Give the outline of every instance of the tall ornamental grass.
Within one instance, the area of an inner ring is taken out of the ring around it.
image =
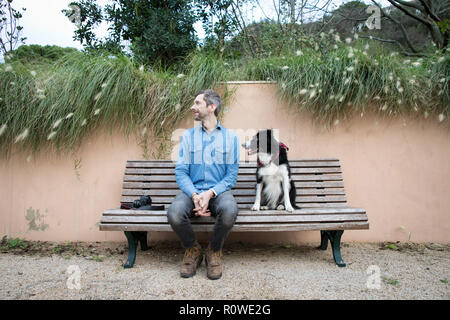
[[[217,87],[217,83],[232,80],[265,80],[276,81],[281,99],[286,100],[293,109],[310,111],[316,120],[329,125],[356,114],[363,116],[365,112],[375,112],[384,117],[403,115],[434,119],[448,127],[450,114],[449,92],[450,64],[449,53],[435,53],[423,58],[406,58],[369,45],[366,41],[347,39],[327,48],[321,41],[313,47],[300,48],[294,52],[285,52],[280,56],[265,55],[258,58],[225,59],[215,55],[197,51],[188,56],[184,62],[169,69],[163,69],[157,66],[143,66],[122,55],[71,53],[64,56],[55,63],[22,63],[16,60],[0,65],[0,153],[5,156],[14,148],[38,152],[43,148],[66,151],[77,150],[86,135],[100,128],[124,132],[127,136],[134,133],[141,141],[145,157],[158,157],[147,153],[148,143],[160,143],[160,148],[171,149],[166,143],[176,124],[188,114],[194,95],[198,90]],[[225,98],[232,94],[225,90]],[[149,133],[153,133],[151,142]]]
[[[350,117],[354,114],[363,116],[366,111],[373,111],[383,117],[390,117],[398,115],[427,118],[433,116],[440,122],[449,123],[450,109],[449,89],[450,69],[450,55],[434,55],[428,58],[405,58],[395,54],[387,54],[376,48],[371,48],[367,42],[360,42],[356,46],[341,45],[323,54],[313,49],[300,50],[280,56],[235,62],[230,68],[228,79],[245,80],[262,80],[277,81],[280,96],[294,108],[311,112],[316,120],[330,124],[340,119]]]
[[[127,136],[134,132],[140,138],[148,137],[149,131],[159,136],[171,131],[178,121],[185,117],[193,100],[193,94],[201,89],[214,87],[215,83],[224,80],[216,69],[217,60],[207,56],[193,57],[184,65],[180,66],[179,70],[165,71],[147,66],[135,65],[127,56],[106,56],[78,53],[67,55],[55,64],[43,67],[41,71],[35,71],[36,67],[15,62],[3,65],[0,70],[0,146],[2,154],[7,154],[13,146],[25,150],[39,151],[41,147],[45,146],[67,151],[75,149],[87,134],[100,127],[125,132]]]

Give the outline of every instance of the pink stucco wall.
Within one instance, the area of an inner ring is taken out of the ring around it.
[[[370,230],[344,231],[343,241],[408,241],[409,235],[414,242],[450,242],[450,131],[448,126],[434,118],[418,120],[402,117],[385,119],[370,114],[356,115],[350,120],[341,120],[330,129],[314,124],[309,114],[300,114],[290,111],[285,103],[280,102],[274,84],[235,84],[236,91],[225,112],[223,122],[225,126],[236,131],[242,141],[254,130],[271,127],[279,130],[279,137],[289,148],[289,158],[340,158],[348,203],[353,206],[366,208],[369,219]],[[85,140],[80,149],[72,155],[60,156],[44,152],[37,156],[28,158],[28,154],[14,153],[8,160],[0,159],[0,236],[17,237],[33,240],[60,241],[125,241],[123,232],[99,232],[98,224],[103,210],[118,207],[125,163],[129,159],[142,159],[143,150],[132,136],[128,140],[120,133],[99,132]],[[278,232],[274,233],[231,233],[228,241],[287,242],[304,242],[319,241],[319,232]],[[193,119],[187,118],[172,135],[175,145],[171,157],[177,154],[177,142],[182,131],[194,125]],[[150,233],[149,240],[176,240],[174,233]],[[198,236],[203,240],[208,238],[209,234],[203,233]],[[80,160],[79,168],[75,169],[75,159]],[[246,157],[242,149],[241,161]]]

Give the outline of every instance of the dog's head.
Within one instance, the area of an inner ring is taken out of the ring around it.
[[[264,129],[266,130],[261,130],[249,141],[243,142],[242,147],[248,150],[248,155],[258,154],[258,160],[264,165],[269,164],[274,155],[279,153],[280,144],[278,140],[273,136],[273,131],[270,129]]]

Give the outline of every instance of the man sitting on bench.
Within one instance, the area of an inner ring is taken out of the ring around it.
[[[168,221],[181,241],[182,246],[186,249],[180,269],[180,277],[192,277],[201,263],[203,258],[201,246],[197,241],[189,218],[196,216],[212,216],[216,218],[214,229],[206,252],[205,261],[207,268],[207,277],[212,280],[219,279],[222,274],[222,248],[225,240],[234,225],[238,212],[238,207],[231,190],[237,179],[239,164],[239,140],[236,134],[232,131],[223,127],[217,119],[221,106],[221,98],[214,90],[202,90],[196,94],[194,104],[191,109],[197,121],[201,121],[202,125],[186,130],[181,137],[178,158],[175,169],[176,180],[181,192],[177,195],[168,209],[167,214]]]

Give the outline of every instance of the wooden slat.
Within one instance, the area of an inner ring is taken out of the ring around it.
[[[319,196],[315,197],[309,196],[296,196],[296,203],[302,204],[303,203],[308,203],[313,202],[317,203],[328,202],[346,202],[346,196],[322,196],[324,197]],[[152,197],[152,203],[168,204],[172,203],[174,196],[163,197]],[[238,196],[240,195],[234,197],[237,203],[254,203],[255,196]],[[132,202],[140,196],[121,196],[121,202]]]
[[[143,195],[158,196],[174,196],[181,192],[177,187],[173,189],[123,189],[122,194],[124,196],[136,196],[138,197]],[[241,195],[250,195],[254,196],[256,193],[256,189],[246,189],[234,188],[231,190],[234,196]],[[296,195],[313,194],[328,194],[320,191],[326,189],[314,189],[320,192],[307,192],[303,193],[301,188],[296,189]],[[333,185],[328,186],[337,187],[339,185]],[[315,187],[316,185],[311,185],[310,187]],[[323,185],[317,185],[317,187],[321,186]],[[335,192],[331,194],[336,194]],[[340,194],[342,193],[337,193]]]
[[[342,188],[331,188],[321,189],[313,188],[309,189],[303,188],[304,189],[297,188],[296,191],[296,195],[300,196],[305,195],[345,195],[345,190]],[[243,190],[250,190],[251,194],[251,195],[255,195],[256,191],[253,189],[240,189]],[[130,190],[140,190],[138,189],[126,189],[131,191],[129,195],[133,195],[135,193]],[[145,194],[152,195],[146,192],[143,194]],[[137,195],[136,199],[140,197],[141,196]],[[142,190],[145,191],[149,191],[149,189],[147,190]],[[179,189],[177,192],[181,192]],[[237,189],[233,189],[231,190],[235,190]],[[158,190],[160,189],[155,189]]]
[[[124,175],[124,182],[175,182],[176,180],[174,175]],[[295,174],[291,176],[292,180],[297,181],[342,181],[342,175],[332,174],[319,174],[315,175],[299,174]],[[238,175],[237,182],[256,182],[256,177],[255,172],[254,174],[242,175]]]
[[[318,230],[336,230],[359,229],[369,229],[369,222],[338,222],[336,223],[308,223],[300,224],[302,223],[292,224],[250,224],[234,225],[231,231],[234,232],[264,232],[268,231],[272,232],[277,231],[295,231]],[[172,232],[173,230],[170,225],[166,224],[112,224],[100,223],[100,231],[165,231]],[[199,232],[209,232],[213,231],[214,225],[212,224],[193,224],[192,226],[194,231]]]
[[[125,168],[125,175],[144,175],[155,174],[162,175],[164,174],[169,175],[173,175],[175,171],[172,167],[171,169],[165,168],[150,168],[146,169],[138,168]],[[323,167],[311,168],[291,168],[291,174],[308,173],[341,173],[340,167]],[[252,168],[240,168],[237,174],[255,174],[255,170]]]
[[[328,159],[321,161],[312,160],[296,161],[289,161],[290,168],[305,167],[333,167],[340,166],[339,160],[329,160]],[[128,161],[125,168],[175,168],[176,163],[174,162],[133,162]],[[257,168],[256,162],[240,162],[239,165],[240,168]]]
[[[297,159],[291,160],[289,161],[295,162],[314,161],[341,161],[337,158],[312,158],[310,159],[307,158],[303,159]],[[171,160],[144,160],[134,159],[136,160],[131,159],[126,161],[128,162],[127,163],[131,162],[150,163],[173,163],[173,161]]]
[[[290,215],[294,214],[299,215],[309,215],[318,214],[322,215],[337,214],[365,214],[366,210],[362,208],[348,207],[341,208],[311,208],[294,210],[294,213],[289,213],[283,210],[262,210],[258,211],[246,210],[240,210],[238,215],[240,216],[247,215],[245,216],[266,215]],[[103,214],[107,216],[112,215],[110,216],[137,215],[166,215],[168,211],[150,210],[135,210],[113,209],[105,210]]]
[[[297,223],[315,223],[355,221],[367,221],[367,216],[364,214],[345,214],[337,215],[339,214],[323,215],[301,215],[291,214],[289,215],[268,215],[246,216],[238,215],[235,225],[245,223],[249,224],[252,223]],[[126,216],[107,216],[103,215],[101,219],[101,223],[147,223],[151,224],[155,223],[168,224],[167,216],[135,216],[130,215]],[[199,218],[192,218],[190,223],[215,223],[215,218],[211,217],[203,217]]]
[[[346,207],[348,206],[347,202],[332,202],[328,203],[297,203],[297,205],[301,208],[329,208]],[[240,210],[243,209],[249,209],[252,207],[253,203],[253,202],[249,204],[243,203],[242,204],[238,203],[238,207]]]
[[[310,208],[343,208],[348,207],[348,206],[347,202],[334,202],[332,203],[309,203],[297,204],[301,209]],[[248,210],[252,207],[253,203],[238,203],[237,205],[240,211],[243,210]],[[153,202],[154,205],[163,205],[167,211],[170,204],[166,203],[159,203]]]
[[[175,189],[179,190],[179,185],[175,182],[123,182],[123,189]],[[294,182],[296,188],[344,188],[343,182],[339,181],[329,181],[325,182]],[[241,189],[256,189],[256,182],[237,182],[233,188],[234,190]]]

